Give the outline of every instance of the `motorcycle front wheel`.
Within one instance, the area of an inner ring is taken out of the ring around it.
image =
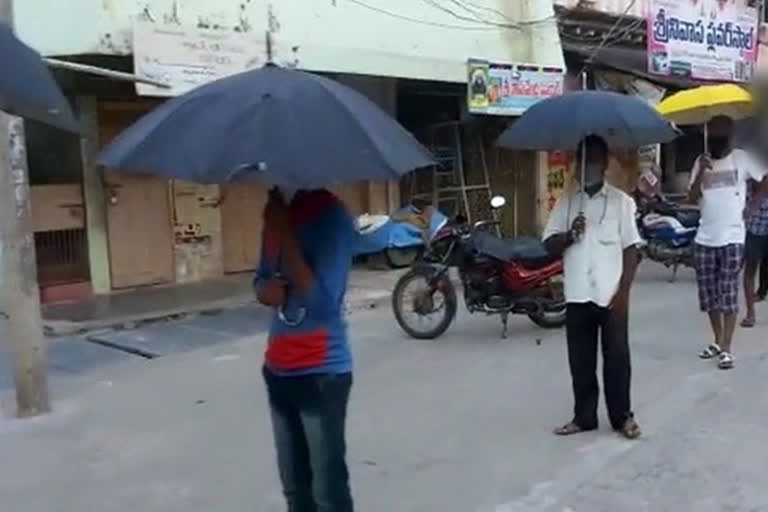
[[[399,279],[393,291],[392,298],[392,304],[394,315],[401,328],[411,337],[417,339],[435,339],[446,331],[456,316],[457,310],[457,297],[455,288],[447,275],[440,277],[437,282],[432,282],[422,273],[411,270]]]

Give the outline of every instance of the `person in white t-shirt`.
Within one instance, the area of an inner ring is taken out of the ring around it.
[[[599,383],[596,375],[598,342],[602,345],[603,365],[603,384],[610,423],[612,428],[630,440],[642,434],[631,409],[630,391],[631,371],[628,331],[629,294],[638,261],[637,245],[641,242],[635,219],[636,206],[633,199],[621,190],[603,182],[609,159],[608,147],[602,138],[591,136],[586,138],[586,163],[583,190],[579,187],[563,195],[550,215],[542,237],[551,254],[562,254],[564,259],[564,288],[566,304],[566,335],[574,398],[574,414],[571,421],[555,430],[556,435],[565,436],[596,429],[598,424]]]
[[[759,182],[763,180],[763,170],[747,152],[739,149],[732,149],[733,121],[729,118],[720,116],[713,119],[708,125],[708,144],[710,155],[702,155],[696,159],[691,175],[689,199],[700,206],[701,218],[695,241],[694,253],[700,309],[708,314],[714,338],[713,342],[698,355],[703,359],[718,358],[718,368],[731,369],[734,364],[731,348],[738,310],[739,275],[742,267],[746,232],[745,221],[747,182],[750,178]],[[753,199],[762,199],[762,191]]]

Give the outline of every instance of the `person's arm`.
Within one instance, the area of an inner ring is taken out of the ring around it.
[[[267,260],[267,252],[265,249],[265,237],[263,232],[262,237],[262,246],[260,260],[256,270],[253,282],[254,290],[258,301],[262,304],[271,307],[278,307],[284,304],[285,298],[285,281],[274,277],[273,272]]]
[[[309,293],[314,285],[316,280],[314,272],[308,263],[301,249],[294,230],[290,229],[286,229],[281,235],[281,261],[283,270],[300,295],[306,297]]]
[[[621,213],[620,228],[621,241],[623,249],[622,256],[622,273],[617,291],[610,305],[611,310],[621,313],[628,311],[628,306],[631,287],[635,277],[637,267],[639,263],[639,255],[638,246],[642,241],[636,223],[636,206],[634,202],[631,198],[625,198]]]
[[[752,157],[748,152],[738,153],[741,158],[740,165],[744,165],[746,171],[743,178],[747,180],[751,179],[756,182],[753,192],[747,205],[747,212],[755,213],[759,209],[760,205],[768,196],[768,177],[764,171],[764,167]]]
[[[705,172],[707,169],[711,168],[711,160],[705,155],[701,155],[694,163],[691,173],[691,180],[688,193],[688,201],[693,204],[698,204],[702,196],[702,185]]]
[[[299,295],[306,295],[313,285],[314,275],[303,253],[296,236],[295,230],[290,220],[290,213],[280,192],[273,188],[269,193],[269,197],[264,214],[265,234],[268,232],[277,239],[276,242],[279,247],[280,272],[284,274],[296,289]]]
[[[550,215],[543,233],[542,238],[548,252],[555,256],[562,256],[566,249],[572,245],[576,240],[576,233],[567,225],[568,221],[567,216],[568,202],[565,195],[559,199]]]

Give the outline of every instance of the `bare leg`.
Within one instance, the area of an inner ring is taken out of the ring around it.
[[[723,337],[723,314],[718,311],[710,311],[708,314],[710,322],[714,337],[714,343],[722,347]]]
[[[755,321],[755,302],[756,298],[755,293],[755,281],[757,270],[756,262],[752,261],[746,261],[743,279],[744,293],[746,308],[746,315],[742,325],[745,327],[750,327],[754,325]]]
[[[724,352],[731,352],[731,347],[733,335],[735,328],[737,320],[737,314],[727,314],[723,315],[723,328],[721,341],[720,345]]]

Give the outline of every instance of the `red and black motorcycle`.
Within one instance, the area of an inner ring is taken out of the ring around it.
[[[562,279],[563,267],[561,258],[550,256],[542,242],[534,238],[502,239],[489,229],[499,225],[498,221],[480,221],[469,227],[462,217],[449,222],[435,234],[421,257],[397,283],[393,292],[392,301],[395,316],[402,329],[412,337],[420,339],[434,339],[444,333],[455,318],[457,311],[457,293],[450,276],[450,268],[456,266],[463,287],[465,303],[469,313],[500,314],[503,326],[502,337],[506,337],[508,314],[525,314],[535,323],[544,328],[559,328],[565,324],[565,304]],[[492,205],[496,208],[502,207],[506,200],[498,196],[493,198]]]

